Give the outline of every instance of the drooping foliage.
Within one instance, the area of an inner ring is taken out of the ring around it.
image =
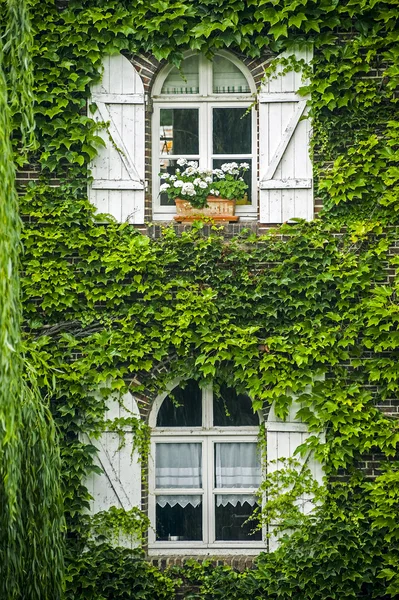
[[[239,575],[228,568],[194,567],[182,574],[200,585],[199,598],[383,598],[398,595],[398,527],[394,518],[399,500],[396,458],[399,435],[398,422],[384,415],[377,406],[398,398],[398,315],[396,265],[398,207],[397,28],[398,9],[392,3],[379,1],[274,2],[213,0],[185,1],[72,0],[67,3],[31,0],[34,29],[35,91],[38,146],[29,159],[38,163],[42,181],[30,187],[22,202],[25,253],[23,287],[27,345],[42,388],[55,379],[52,408],[62,435],[66,513],[69,527],[67,597],[135,598],[135,591],[127,585],[133,558],[142,574],[148,571],[141,558],[123,550],[113,559],[109,546],[86,545],[91,530],[86,513],[91,498],[83,480],[94,469],[95,448],[84,439],[102,431],[107,395],[131,389],[138,394],[156,393],[172,378],[222,379],[253,396],[255,409],[275,401],[278,414],[284,415],[292,398],[287,388],[301,397],[301,417],[315,434],[326,430],[326,443],[311,435],[308,442],[323,460],[328,481],[325,505],[274,554],[260,559],[256,571]],[[84,113],[91,83],[99,79],[103,55],[122,51],[128,54],[149,52],[178,64],[184,50],[191,48],[209,54],[222,47],[257,57],[265,47],[277,53],[304,43],[315,45],[310,85],[303,91],[312,93],[313,143],[317,198],[324,203],[323,217],[312,223],[291,225],[261,238],[248,234],[228,242],[216,229],[205,235],[201,226],[180,236],[168,228],[158,240],[149,239],[129,226],[93,216],[86,192],[88,165],[99,144],[95,123]],[[375,480],[367,480],[364,457],[376,455],[387,464]],[[132,422],[144,450],[148,446],[145,425]],[[150,585],[141,595],[151,599],[161,592]],[[50,187],[50,177],[62,182],[59,188]],[[164,590],[173,598],[169,578]],[[118,577],[113,576],[118,559]]]
[[[33,115],[32,74],[30,55],[32,40],[25,1],[8,0],[0,7],[2,20],[0,43],[0,597],[10,599],[55,599],[61,597],[63,582],[62,524],[63,520],[60,486],[60,460],[53,420],[47,406],[42,404],[38,388],[34,382],[34,374],[25,369],[21,338],[21,309],[19,271],[19,256],[21,247],[18,203],[15,185],[15,165],[11,140],[13,119],[19,126],[15,133],[21,153],[33,140],[34,120]]]

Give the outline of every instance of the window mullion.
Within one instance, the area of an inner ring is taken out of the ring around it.
[[[203,168],[208,168],[208,161],[207,134],[209,125],[208,124],[207,103],[203,102],[200,107],[199,112],[199,149],[200,153],[199,162],[199,166]]]
[[[212,545],[215,541],[215,504],[213,491],[214,481],[214,443],[212,438],[206,439],[207,448],[207,499],[206,499],[208,510],[207,535],[207,543]]]

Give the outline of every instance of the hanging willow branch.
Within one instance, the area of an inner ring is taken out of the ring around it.
[[[0,597],[9,600],[56,600],[62,597],[63,574],[62,507],[60,491],[60,460],[54,425],[48,410],[41,400],[39,391],[30,373],[25,373],[21,348],[21,311],[18,266],[20,247],[20,223],[15,185],[15,166],[11,140],[12,120],[20,125],[22,147],[23,151],[33,141],[32,72],[30,60],[31,34],[25,2],[21,0],[7,0],[1,7],[1,23],[5,25],[5,30],[0,32]]]

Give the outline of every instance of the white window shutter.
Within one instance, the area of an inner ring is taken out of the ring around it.
[[[98,449],[95,462],[102,470],[101,474],[94,473],[87,479],[86,484],[93,498],[90,512],[94,514],[101,511],[106,511],[112,506],[129,510],[134,506],[141,507],[141,468],[138,453],[134,448],[134,434],[128,426],[125,430],[125,439],[113,431],[105,431],[99,439],[85,439]],[[140,417],[136,402],[131,394],[127,393],[122,400],[122,404],[116,399],[109,399],[109,409],[105,416],[105,420],[135,416]]]
[[[306,99],[296,94],[302,84],[301,73],[292,71],[267,81],[262,85],[259,95],[259,169],[260,223],[282,223],[293,218],[302,218],[308,220],[313,219],[313,193],[312,166],[309,155],[309,142],[311,130],[309,119],[302,119],[307,114]],[[310,51],[295,51],[296,58],[310,62],[312,55]],[[283,67],[278,66],[277,75]]]
[[[93,118],[98,122],[104,122],[108,124],[99,134],[105,142],[105,147],[101,147],[91,166],[94,179],[89,189],[89,198],[100,213],[109,213],[119,221],[140,224],[144,224],[145,168],[145,100],[143,83],[139,75],[127,58],[120,54],[106,57],[103,64],[104,69],[102,81],[91,88],[91,102],[97,106]]]
[[[295,399],[291,404],[288,416],[284,421],[276,416],[273,406],[272,405],[266,425],[267,447],[267,474],[284,468],[284,462],[280,462],[281,459],[294,458],[302,465],[306,464],[315,480],[321,484],[323,479],[323,468],[321,463],[314,458],[313,454],[309,453],[305,456],[296,455],[295,451],[310,435],[307,425],[297,418],[296,415],[301,406]],[[301,510],[304,514],[308,514],[313,509],[314,505],[311,498],[300,498],[300,506]],[[269,551],[275,550],[278,545],[278,537],[273,534],[274,525],[269,525]]]

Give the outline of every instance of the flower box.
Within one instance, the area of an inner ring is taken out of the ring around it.
[[[207,198],[207,206],[202,208],[193,207],[191,203],[187,200],[176,198],[175,201],[177,214],[174,218],[175,221],[180,222],[191,222],[195,220],[199,220],[204,218],[209,218],[215,221],[230,222],[234,222],[238,221],[239,217],[235,215],[235,200],[232,200],[209,195]]]

